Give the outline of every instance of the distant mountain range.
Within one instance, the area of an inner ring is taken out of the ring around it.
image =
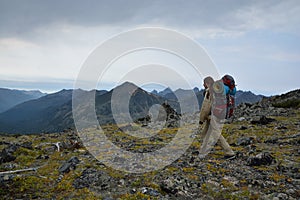
[[[72,90],[62,90],[62,91],[52,94],[47,95],[40,98],[21,103],[14,107],[0,114],[0,131],[7,133],[37,133],[51,131],[59,131],[65,128],[60,126],[63,124],[68,125],[69,123],[65,121],[65,116],[67,115],[71,116],[71,110]]]
[[[62,90],[56,93],[46,95],[39,92],[29,92],[32,100],[24,100],[20,103],[0,114],[0,132],[7,133],[18,133],[23,134],[36,133],[59,132],[67,129],[71,129],[75,128],[72,111],[72,98],[73,90]],[[155,104],[160,104],[167,102],[179,113],[181,113],[181,107],[186,107],[185,112],[191,112],[198,111],[203,101],[203,91],[196,88],[192,90],[187,90],[179,89],[173,92],[170,88],[168,88],[160,92],[155,91],[151,92],[146,91],[129,82],[126,82],[110,91],[100,90],[102,91],[95,90],[91,91],[77,90],[77,91],[83,99],[92,93],[95,94],[95,106],[97,118],[100,124],[115,123],[111,108],[111,101],[113,92],[117,90],[126,93],[134,91],[131,96],[129,104],[130,115],[134,121],[139,118],[144,117],[148,114],[150,108]],[[254,94],[249,92],[238,91],[236,95],[236,102],[239,103],[244,102],[253,103],[261,100],[263,96]],[[5,90],[0,90],[0,97],[4,98],[3,102],[8,102],[8,99],[13,99],[13,95],[8,95],[6,100]],[[189,106],[194,104],[196,94],[198,106],[194,107]],[[82,118],[86,117],[84,111],[84,103],[82,106]],[[179,97],[183,105],[179,105],[177,97]],[[23,90],[18,92],[26,94]],[[119,101],[122,101],[121,96]],[[120,110],[120,115],[122,114]]]
[[[253,93],[249,91],[244,91],[238,90],[235,96],[236,104],[237,105],[238,105],[242,103],[252,103],[250,104],[261,101],[264,96],[262,95],[256,95]]]
[[[3,88],[0,88],[0,113],[1,113],[19,104],[29,100],[36,99],[45,95],[47,95],[44,93],[39,92],[41,91],[33,91],[15,90]]]
[[[198,99],[199,105],[200,106],[201,106],[203,99],[203,95],[204,90],[199,90],[196,86],[193,90],[189,90],[177,89],[177,90],[173,92],[170,88],[166,88],[166,89],[160,92],[154,91],[151,92],[164,98],[173,100],[177,100],[176,96],[181,95],[187,97],[187,98],[192,96],[194,91],[194,95],[195,93]],[[236,105],[238,105],[242,103],[254,103],[259,101],[265,96],[261,95],[257,95],[249,91],[244,91],[238,90],[235,96],[235,101]]]

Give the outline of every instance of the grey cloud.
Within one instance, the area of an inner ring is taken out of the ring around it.
[[[72,0],[55,0],[49,1],[29,0],[25,1],[9,0],[0,1],[0,18],[1,34],[8,34],[19,35],[35,29],[39,27],[43,27],[55,23],[62,23],[79,25],[84,26],[93,26],[107,24],[124,23],[132,18],[135,13],[135,9],[138,9],[139,4],[133,5],[129,4],[125,1],[118,0],[116,1],[103,1],[90,0],[86,1]]]
[[[0,5],[0,33],[2,36],[21,35],[33,31],[37,28],[42,27],[46,27],[51,24],[60,23],[72,24],[82,26],[120,25],[120,26],[144,24],[159,24],[176,27],[199,28],[217,28],[231,29],[240,28],[249,25],[250,18],[254,16],[256,11],[278,11],[270,9],[273,5],[276,5],[283,1],[274,0],[262,1],[245,1],[229,0],[225,1],[217,0],[213,1],[197,0],[192,1],[178,0],[169,0],[163,1],[155,0],[151,1],[131,0],[113,0],[115,1],[103,0],[99,1],[95,0],[82,1],[76,0],[53,0],[49,1],[29,0],[25,1],[11,0],[1,0]],[[296,1],[289,1],[291,6],[298,5]],[[244,15],[244,12],[249,12]]]

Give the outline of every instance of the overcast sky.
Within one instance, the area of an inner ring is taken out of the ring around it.
[[[300,69],[300,1],[296,0],[286,0],[242,1],[238,0],[192,1],[180,0],[150,1],[113,0],[105,1],[53,0],[49,1],[29,0],[0,0],[0,87],[27,89],[37,89],[48,92],[56,91],[65,88],[72,88],[82,65],[92,51],[100,44],[115,35],[131,29],[145,27],[160,27],[174,30],[184,34],[198,42],[207,52],[215,64],[220,74],[228,73],[234,76],[239,89],[266,95],[280,94],[300,87],[299,75]],[[202,80],[194,80],[195,86],[202,87]]]

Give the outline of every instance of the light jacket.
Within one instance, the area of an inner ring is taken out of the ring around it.
[[[200,122],[204,122],[204,121],[208,120],[211,113],[212,99],[212,94],[210,94],[209,89],[206,89],[205,95],[203,101],[200,113]]]

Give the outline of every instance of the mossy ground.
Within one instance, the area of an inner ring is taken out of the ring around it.
[[[22,169],[33,167],[38,169],[35,171],[24,172],[14,174],[13,180],[2,184],[0,190],[0,198],[5,199],[32,199],[36,198],[49,199],[100,199],[104,197],[102,193],[91,188],[75,189],[73,185],[74,180],[81,175],[82,171],[88,167],[93,168],[107,172],[111,177],[117,180],[125,179],[129,184],[125,185],[119,184],[116,191],[123,191],[112,194],[113,198],[126,199],[157,199],[157,197],[150,196],[139,191],[133,194],[129,192],[131,188],[137,188],[148,187],[156,190],[165,195],[165,193],[158,184],[159,177],[171,177],[175,174],[179,174],[195,183],[199,183],[203,174],[210,174],[214,177],[222,177],[229,176],[233,169],[228,167],[224,167],[224,163],[231,162],[223,159],[223,150],[218,146],[215,147],[213,152],[210,153],[206,160],[195,165],[181,166],[193,150],[198,150],[201,144],[198,135],[187,152],[180,158],[170,165],[161,170],[142,174],[131,174],[115,170],[102,164],[94,158],[86,156],[87,151],[84,147],[73,149],[65,149],[59,152],[46,150],[49,144],[68,140],[70,133],[63,133],[59,134],[25,135],[1,135],[0,140],[9,143],[17,143],[32,142],[33,149],[29,149],[21,147],[14,154],[17,160],[7,163],[0,164],[0,171],[4,171]],[[278,165],[285,166],[291,164],[298,165],[299,170],[300,157],[296,152],[298,148],[297,144],[283,143],[281,145],[265,143],[268,139],[275,137],[279,138],[299,133],[300,113],[298,109],[292,117],[274,117],[276,122],[263,126],[252,125],[248,122],[242,121],[243,122],[236,121],[231,124],[226,124],[223,129],[223,134],[231,144],[236,143],[237,139],[241,137],[255,137],[255,142],[256,152],[268,151],[276,158],[277,163],[272,165],[253,167],[250,169],[258,173],[265,172],[269,173],[268,179],[276,183],[282,183],[271,188],[250,188],[246,177],[238,180],[236,185],[226,179],[221,179],[217,186],[213,185],[209,182],[199,184],[199,191],[204,195],[208,195],[216,199],[259,199],[262,193],[272,190],[280,192],[285,190],[284,185],[285,181],[292,179],[286,174],[277,170]],[[178,130],[176,129],[164,129],[157,134],[153,140],[145,139],[137,139],[118,130],[118,127],[110,126],[106,126],[106,134],[111,141],[121,141],[125,146],[134,142],[128,149],[132,151],[147,150],[147,145],[156,145],[161,148],[172,139]],[[81,160],[75,170],[71,170],[69,173],[63,174],[61,180],[58,182],[60,175],[58,169],[62,164],[72,156],[76,156]],[[247,150],[245,146],[232,146],[233,150],[247,154]],[[41,155],[48,155],[49,159],[36,159]],[[4,144],[0,146],[0,151],[8,145]],[[7,164],[13,164],[12,169],[8,169]],[[245,130],[240,129],[241,126],[247,126]],[[286,129],[279,129],[280,125],[286,127]]]

